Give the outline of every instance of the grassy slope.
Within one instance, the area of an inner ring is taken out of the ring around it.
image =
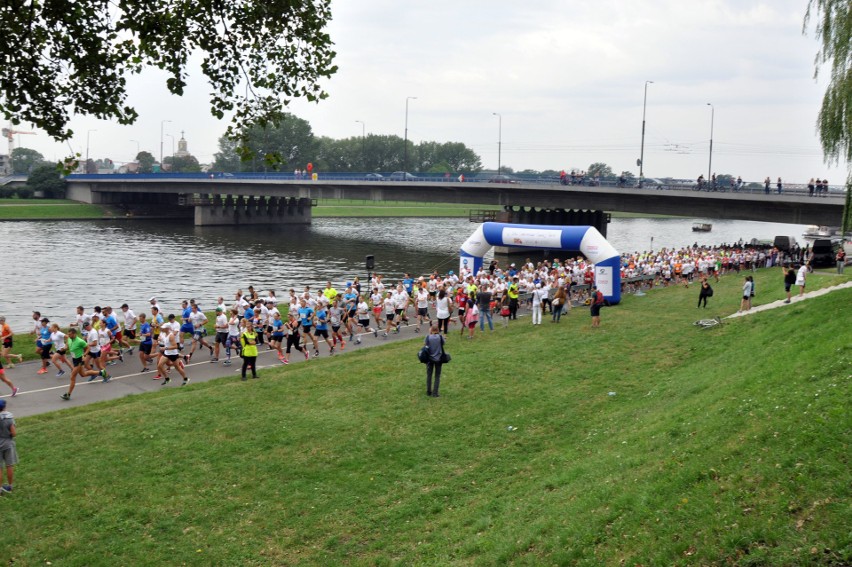
[[[415,340],[269,372],[247,384],[229,379],[21,420],[18,492],[2,501],[6,520],[0,545],[18,565],[179,564],[589,564],[840,564],[852,562],[849,535],[850,331],[847,313],[852,291],[839,292],[702,331],[693,327],[695,290],[669,288],[604,311],[602,330],[589,329],[587,310],[576,310],[559,325],[530,326],[526,320],[470,343],[452,336],[448,346],[455,359],[447,368],[441,399],[426,399]],[[739,277],[718,283],[709,314],[731,312],[739,291]],[[762,296],[780,295],[765,273],[757,279]]]
[[[100,218],[104,216],[103,208],[97,205],[84,204],[71,201],[40,199],[12,199],[10,200],[0,200],[0,220],[27,219],[53,219],[76,218]]]

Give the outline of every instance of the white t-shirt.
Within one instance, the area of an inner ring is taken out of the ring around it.
[[[207,321],[207,319],[203,312],[199,311],[193,312],[189,314],[189,320],[195,330],[200,330],[204,326]]]
[[[60,331],[51,333],[50,339],[56,351],[62,350],[66,348],[65,341],[65,334]]]
[[[169,332],[164,340],[165,349],[164,354],[167,355],[176,355],[180,353],[176,347],[177,343],[175,338],[176,336],[174,332]]]
[[[101,349],[100,347],[99,334],[97,330],[93,328],[89,331],[88,331],[86,339],[89,347],[89,352],[94,353],[99,353]]]
[[[229,324],[228,323],[228,318],[224,314],[220,313],[221,314],[217,315],[215,324],[216,332],[227,332]]]
[[[228,322],[228,332],[229,336],[234,337],[239,336],[240,332],[239,327],[239,319],[237,316],[233,316]]]
[[[367,319],[369,312],[369,307],[366,301],[362,301],[357,304],[357,314],[360,319]]]
[[[439,319],[444,319],[449,318],[450,314],[449,309],[449,300],[448,296],[443,298],[438,298],[436,301],[436,317]]]
[[[428,308],[428,294],[425,290],[421,289],[417,294],[416,303],[418,309]]]
[[[129,308],[124,314],[124,326],[125,330],[132,330],[132,331],[136,329],[135,313]]]

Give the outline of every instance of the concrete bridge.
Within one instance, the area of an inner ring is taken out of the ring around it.
[[[597,223],[604,222],[601,211],[609,211],[747,220],[799,224],[840,225],[844,201],[842,193],[831,193],[826,197],[809,197],[806,192],[762,193],[695,191],[688,187],[676,187],[667,189],[567,186],[557,184],[438,181],[407,181],[334,179],[294,180],[291,175],[235,174],[145,174],[68,175],[68,198],[88,203],[116,205],[126,208],[129,214],[144,215],[154,214],[193,218],[196,225],[311,223],[310,209],[317,199],[343,199],[448,203],[479,205],[500,205],[510,213],[542,212],[597,211]],[[598,227],[605,235],[606,226]]]

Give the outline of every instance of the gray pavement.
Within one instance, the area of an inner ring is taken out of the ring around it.
[[[7,386],[0,383],[3,394],[0,398],[7,400],[9,410],[17,417],[36,415],[70,407],[77,407],[100,401],[121,398],[130,395],[156,391],[166,388],[181,388],[181,379],[175,370],[171,371],[171,382],[163,387],[161,380],[153,380],[156,370],[140,373],[141,365],[137,355],[138,349],[134,349],[134,355],[125,355],[125,361],[106,368],[113,378],[106,384],[99,378],[91,382],[78,380],[70,401],[64,401],[59,397],[67,391],[70,371],[61,377],[56,377],[56,367],[51,365],[48,374],[35,374],[40,367],[40,361],[30,361],[18,364],[12,369],[6,368],[7,377],[19,388],[18,394],[12,398]],[[234,354],[231,366],[224,366],[221,362],[211,363],[207,349],[197,350],[186,369],[191,384],[202,382],[225,376],[232,376],[238,381],[243,360]],[[355,334],[363,340],[360,345],[347,340],[343,350],[337,347],[333,356],[341,356],[347,353],[391,342],[422,337],[429,331],[425,323],[420,332],[415,332],[415,325],[404,326],[401,331],[383,339],[381,330],[377,339],[372,333]],[[267,350],[265,345],[259,347],[257,370],[282,366],[277,357],[277,351]],[[301,353],[293,351],[290,356],[290,365],[309,363],[315,358],[306,361]],[[320,359],[329,358],[328,346],[321,340],[319,344]],[[450,326],[450,341],[458,337],[459,327],[457,323]],[[495,320],[495,330],[503,326]],[[416,350],[412,350],[411,357],[416,357]],[[219,354],[224,360],[224,348]]]

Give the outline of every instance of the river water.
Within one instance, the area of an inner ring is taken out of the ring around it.
[[[306,284],[316,289],[330,279],[338,289],[355,277],[366,278],[365,255],[375,255],[376,270],[392,282],[407,271],[417,276],[437,269],[442,273],[458,267],[458,249],[475,227],[465,219],[405,218],[319,218],[311,226],[281,227],[193,227],[181,221],[51,222],[0,222],[0,238],[3,244],[1,313],[15,330],[31,330],[31,312],[35,309],[63,325],[72,321],[76,306],[111,305],[115,308],[126,301],[137,313],[148,307],[147,299],[155,295],[167,312],[177,312],[181,299],[197,298],[204,309],[212,307],[220,294],[230,301],[237,289],[252,285],[261,294],[272,288],[282,300],[290,288],[302,289]],[[644,250],[655,248],[727,243],[739,240],[771,239],[776,235],[800,236],[806,227],[800,225],[707,219],[676,219],[614,218],[608,228],[608,240],[621,252]],[[709,233],[692,233],[692,222],[711,222],[714,229]]]

